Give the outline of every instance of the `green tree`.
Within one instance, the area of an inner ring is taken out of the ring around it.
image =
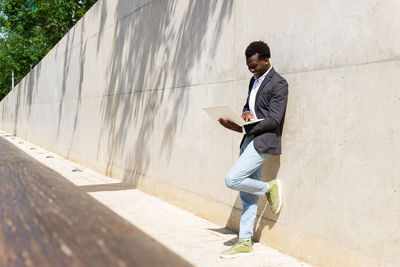
[[[11,89],[11,74],[13,70],[15,74],[15,82],[18,83],[50,50],[69,30],[86,12],[97,0],[0,0],[0,101]]]

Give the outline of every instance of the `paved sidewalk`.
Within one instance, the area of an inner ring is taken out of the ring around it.
[[[292,257],[283,254],[273,249],[258,243],[254,243],[255,255],[247,258],[227,259],[223,260],[219,258],[220,251],[232,245],[236,240],[236,234],[226,229],[161,200],[122,183],[118,180],[101,175],[91,170],[25,141],[0,130],[0,135],[33,157],[54,170],[85,191],[100,202],[183,258],[196,266],[300,266],[311,266]]]

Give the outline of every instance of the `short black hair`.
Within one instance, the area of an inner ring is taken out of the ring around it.
[[[245,53],[246,57],[247,58],[248,58],[258,53],[259,60],[260,59],[270,58],[270,50],[267,44],[264,42],[260,40],[261,41],[255,41],[250,43],[246,49]]]

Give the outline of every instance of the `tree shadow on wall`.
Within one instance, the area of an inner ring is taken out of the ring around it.
[[[78,121],[78,117],[81,115],[79,110],[82,97],[85,62],[87,40],[83,40],[84,36],[84,26],[81,20],[79,24],[75,25],[52,50],[52,53],[47,54],[20,82],[12,93],[16,104],[12,107],[14,111],[13,116],[13,134],[25,137],[36,138],[30,135],[29,131],[33,131],[41,129],[42,125],[32,124],[35,119],[31,119],[32,115],[36,117],[43,117],[43,120],[57,128],[56,134],[58,142],[61,134],[65,135],[71,132],[63,124],[63,120],[68,121],[69,112],[65,112],[65,102],[75,102],[70,99],[66,99],[67,92],[76,92],[73,81],[77,76],[69,74],[73,71],[78,74],[78,92],[76,99],[77,104],[73,116],[74,120],[71,135],[67,135],[70,141],[65,146],[69,152],[72,148],[73,142],[76,132]],[[49,59],[53,55],[55,60],[62,58],[61,68],[50,64]],[[43,77],[42,73],[50,73],[53,71],[54,75],[54,80],[46,81]],[[76,49],[79,49],[79,64],[73,62]],[[50,113],[57,112],[56,121],[49,121]],[[80,37],[81,43],[76,43],[76,32],[80,30]],[[32,107],[43,105],[45,109],[37,109],[32,111]],[[47,88],[55,92],[47,91],[42,91]],[[39,115],[37,110],[41,110],[43,113]],[[49,132],[43,131],[43,137]],[[50,105],[57,104],[54,109]],[[44,82],[49,83],[44,86]],[[63,155],[68,157],[68,153]],[[52,140],[50,136],[48,140]]]
[[[258,202],[258,207],[256,220],[254,226],[253,241],[259,241],[263,231],[267,226],[269,231],[269,229],[273,228],[279,216],[279,213],[274,215],[271,211],[266,197],[260,196]],[[218,229],[209,229],[217,232],[231,234],[226,229],[232,230],[238,232],[239,229],[240,219],[242,212],[242,203],[239,192],[235,201],[229,217],[224,228]],[[262,176],[261,181],[269,181],[277,178],[277,176],[280,166],[280,155],[274,155],[269,157],[266,161],[263,166]],[[224,241],[224,245],[229,246],[233,244],[237,241],[237,237],[232,239],[225,242]]]
[[[15,106],[11,107],[14,111],[13,116],[13,129],[12,131],[13,135],[18,135],[27,136],[28,127],[20,125],[23,121],[20,121],[20,113],[27,116],[24,121],[29,123],[33,104],[36,100],[36,97],[38,93],[38,85],[37,85],[41,71],[41,63],[38,63],[23,79],[16,87],[13,92],[15,99]],[[25,129],[24,133],[20,132]],[[26,113],[23,113],[25,109]],[[3,99],[6,100],[6,98]]]
[[[204,55],[203,46],[210,28],[214,29],[213,36],[216,48],[220,39],[223,22],[231,16],[232,10],[232,1],[209,1],[197,0],[189,1],[183,10],[182,2],[176,1],[154,0],[148,0],[139,5],[129,14],[117,14],[119,21],[115,26],[112,46],[113,54],[111,59],[107,63],[107,87],[101,101],[101,111],[102,125],[98,146],[98,156],[101,151],[108,151],[107,160],[106,175],[112,175],[115,170],[123,170],[123,181],[137,186],[139,177],[147,173],[152,164],[157,164],[157,159],[150,156],[157,154],[161,157],[169,158],[173,150],[175,137],[183,123],[184,118],[190,105],[187,87],[191,84],[190,72],[196,69],[196,63]],[[118,2],[117,12],[126,12],[126,6],[133,5],[126,0]],[[210,25],[210,18],[218,15],[218,25]],[[207,56],[214,57],[215,49],[208,52]],[[101,12],[107,12],[107,8],[100,8]],[[106,18],[106,14],[102,14],[102,18]],[[105,1],[98,4],[106,5]],[[167,110],[161,106],[168,106]],[[159,121],[162,116],[164,121]]]
[[[89,68],[86,63],[88,39],[85,39],[85,26],[82,20],[65,36],[65,46],[63,56],[64,56],[63,69],[62,75],[63,75],[61,88],[60,103],[58,107],[58,119],[57,138],[58,140],[63,133],[62,128],[64,118],[68,122],[67,117],[70,115],[63,113],[67,90],[76,91],[76,95],[72,96],[77,99],[75,104],[71,105],[71,109],[66,111],[73,111],[72,119],[73,117],[72,127],[71,131],[65,131],[71,134],[67,139],[69,143],[65,145],[68,148],[66,157],[69,157],[69,153],[73,150],[73,146],[77,132],[80,117],[82,116],[81,111],[84,76],[85,68]],[[72,89],[68,83],[72,82],[68,79],[72,80],[78,77],[77,84],[72,83]],[[76,39],[81,41],[80,45],[75,45]],[[74,55],[78,55],[77,62],[74,62]],[[72,50],[76,49],[80,49],[78,53]],[[80,33],[80,37],[76,35],[76,32]]]

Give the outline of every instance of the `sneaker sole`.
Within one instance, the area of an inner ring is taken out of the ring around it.
[[[240,253],[232,255],[220,255],[220,258],[227,259],[229,259],[241,257],[245,257],[254,256],[254,252],[247,252],[245,253]]]
[[[276,214],[280,212],[282,204],[282,184],[280,180],[281,179],[276,179],[276,181],[278,185],[279,202],[279,205],[275,213],[273,214]]]

